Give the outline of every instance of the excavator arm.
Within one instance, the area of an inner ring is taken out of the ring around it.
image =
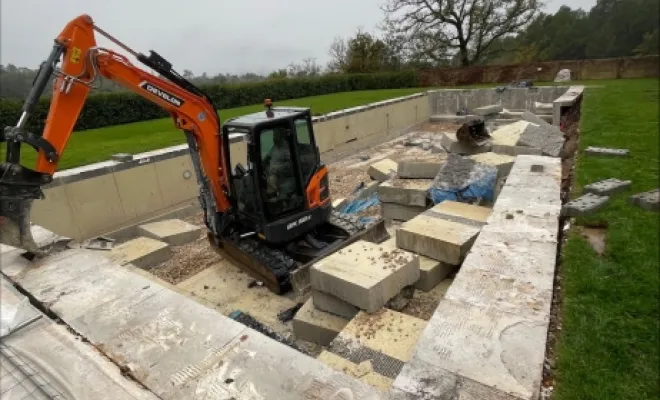
[[[215,235],[220,237],[229,222],[230,210],[227,156],[221,143],[220,124],[216,109],[208,96],[173,70],[171,64],[154,52],[147,56],[135,52],[95,25],[91,17],[82,15],[69,22],[56,40],[50,55],[42,65],[23,107],[18,123],[13,127],[7,127],[0,136],[7,144],[6,160],[0,166],[0,243],[34,252],[38,250],[30,232],[29,215],[32,201],[43,197],[41,186],[51,181],[90,91],[101,77],[112,80],[163,108],[170,114],[176,127],[184,131],[188,143],[200,188],[200,202],[205,212],[207,228]],[[42,136],[25,131],[26,124],[52,76],[56,76],[48,115]],[[97,47],[95,33],[103,35],[134,56],[139,61],[159,74],[157,76],[131,64],[127,57],[113,51]],[[35,169],[30,169],[20,164],[21,144],[27,144],[38,151]],[[56,67],[61,57],[61,68]]]

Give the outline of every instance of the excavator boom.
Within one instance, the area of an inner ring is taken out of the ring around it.
[[[15,127],[7,127],[0,135],[0,140],[7,143],[6,160],[0,166],[0,242],[33,252],[39,250],[30,234],[29,217],[32,200],[44,197],[40,187],[51,181],[90,90],[101,77],[112,80],[163,108],[171,115],[177,128],[185,132],[200,187],[200,201],[204,208],[208,229],[219,237],[225,223],[222,218],[231,206],[228,197],[228,180],[225,162],[225,146],[221,144],[220,123],[216,109],[208,96],[173,70],[170,63],[153,51],[147,56],[135,52],[96,26],[90,16],[82,15],[68,23],[56,39],[50,55],[42,65],[22,109],[21,115]],[[26,124],[53,75],[57,77],[54,83],[49,112],[42,136],[26,132]],[[128,58],[116,52],[97,47],[95,33],[103,35],[127,51],[143,64],[157,72],[157,76],[131,64]],[[20,165],[21,144],[27,144],[36,149],[38,153],[35,169]],[[56,67],[61,58],[61,67]]]

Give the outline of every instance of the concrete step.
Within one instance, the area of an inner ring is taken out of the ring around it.
[[[126,264],[131,264],[140,268],[150,268],[159,264],[167,260],[171,257],[170,247],[167,243],[154,239],[146,237],[139,237],[123,243],[113,248],[107,256],[112,261],[121,265]]]
[[[451,265],[460,265],[486,221],[491,212],[490,208],[450,201],[444,201],[403,224],[396,233],[396,242],[398,247]]]
[[[404,250],[388,248],[380,244],[360,240],[323,259],[312,266],[310,270],[311,286],[313,290],[325,292],[368,312],[374,312],[382,307],[405,287],[415,284],[419,277],[419,256]]]
[[[138,231],[140,235],[162,241],[174,246],[178,246],[192,242],[196,240],[200,237],[202,231],[202,227],[191,224],[179,219],[168,219],[138,226]]]

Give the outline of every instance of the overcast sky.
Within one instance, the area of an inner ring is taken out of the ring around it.
[[[189,69],[198,75],[206,71],[210,76],[219,73],[269,72],[308,57],[315,57],[324,67],[328,59],[328,49],[334,37],[351,35],[359,28],[374,32],[384,15],[378,6],[385,0],[56,0],[0,0],[0,63],[36,68],[49,52],[54,39],[69,20],[83,13],[89,14],[99,26],[135,50],[148,54],[148,50],[153,49],[172,62],[178,71]],[[547,11],[554,12],[563,4],[571,3],[572,8],[580,7],[587,10],[595,4],[595,0],[546,0]],[[99,45],[110,46],[107,42],[99,40]]]

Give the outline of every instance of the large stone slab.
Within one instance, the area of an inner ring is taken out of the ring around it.
[[[547,322],[531,321],[512,314],[503,313],[455,301],[444,299],[440,303],[417,344],[412,357],[415,363],[422,363],[478,384],[480,388],[495,395],[482,397],[490,399],[507,393],[511,398],[526,399],[535,399],[539,389],[544,359]],[[394,386],[410,392],[410,382],[417,382],[424,377],[413,375],[415,368],[402,371],[395,381]],[[455,387],[448,392],[469,392],[475,389]]]
[[[399,178],[416,179],[433,179],[437,174],[444,163],[444,160],[439,160],[435,161],[429,160],[403,160],[399,162],[397,175]]]
[[[384,159],[374,163],[369,166],[368,173],[370,177],[379,182],[383,182],[395,176],[397,172],[398,168],[398,164],[390,159]]]
[[[312,266],[310,272],[311,285],[314,290],[321,291],[335,296],[365,311],[372,313],[382,307],[405,287],[413,284],[419,279],[419,259],[417,255],[400,249],[393,249],[385,248],[381,245],[360,240],[323,259]]]
[[[491,139],[492,152],[513,156],[530,154],[541,155],[542,151],[540,148],[523,146],[519,145],[518,143],[523,133],[530,123],[526,121],[517,121],[517,122],[501,126],[493,132],[491,133],[492,141]]]
[[[201,227],[191,224],[179,219],[169,219],[141,225],[138,228],[139,234],[143,236],[158,240],[174,246],[179,246],[199,239],[202,229]]]
[[[431,179],[395,179],[380,184],[378,188],[378,195],[381,202],[386,203],[394,203],[409,206],[413,206],[426,207],[429,202],[427,192],[433,182]]]
[[[396,234],[396,242],[398,247],[452,265],[459,265],[463,260],[490,214],[491,210],[485,207],[478,206],[450,201],[444,201],[414,218],[404,223],[398,230]]]
[[[319,310],[314,307],[311,297],[305,303],[297,312],[292,322],[294,334],[297,338],[322,345],[328,345],[344,327],[349,322],[348,319]]]
[[[373,314],[361,312],[353,318],[332,342],[328,348],[329,351],[355,363],[370,361],[375,372],[383,376],[393,379],[397,376],[404,364],[410,359],[413,349],[426,325],[426,321],[395,311],[387,309],[381,309]]]
[[[427,209],[427,207],[415,206],[404,205],[395,203],[381,203],[381,213],[382,217],[386,219],[390,219],[400,221],[407,221],[415,217]]]
[[[69,319],[78,312],[58,311],[64,322],[72,326],[100,351],[161,399],[205,398],[288,398],[298,400],[313,398],[330,398],[340,390],[349,397],[376,400],[382,397],[375,389],[322,363],[224,316],[213,309],[173,291],[154,281],[149,284],[155,291],[145,297],[143,292],[135,293],[97,305],[74,320]],[[72,254],[92,254],[109,262],[97,252],[86,250],[67,250],[39,261],[39,266],[7,265],[3,254],[3,270],[12,271],[13,279],[24,280],[32,273],[34,282],[62,282],[57,288],[64,293],[69,292],[66,282],[79,271],[87,271],[91,274],[96,266],[87,268],[81,258],[73,263],[67,260]],[[124,267],[114,264],[103,267],[109,269],[121,269],[140,276],[131,266]],[[86,371],[76,371],[75,375],[87,377]],[[59,267],[53,269],[53,260]],[[70,265],[69,272],[63,265]]]
[[[113,248],[108,256],[112,261],[121,265],[128,264],[132,264],[141,268],[150,268],[169,259],[172,254],[167,243],[147,237],[139,237],[121,244]]]

